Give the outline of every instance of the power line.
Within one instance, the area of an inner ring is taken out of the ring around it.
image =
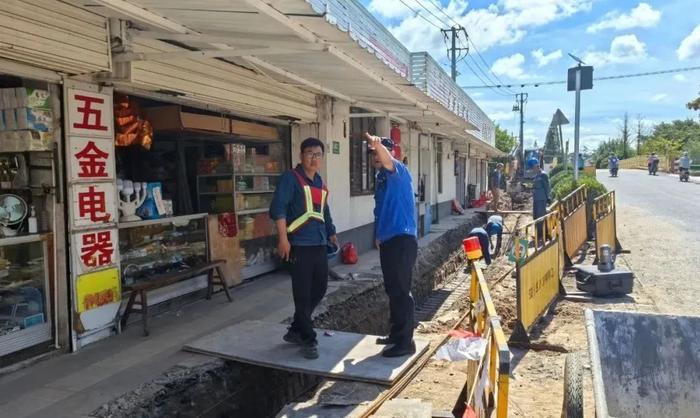
[[[486,68],[488,68],[489,72],[494,76],[499,84],[504,84],[503,82],[498,76],[491,68],[486,62],[479,50],[472,40],[468,37],[467,39],[470,44],[471,42],[472,48],[476,51],[478,56],[481,60]],[[509,88],[506,88],[506,91],[510,92],[512,94],[517,94]]]
[[[437,2],[437,0],[428,0],[437,10],[445,16],[456,25],[459,26],[459,22],[458,22],[443,10],[442,5]]]
[[[700,70],[700,66],[695,66],[691,67],[687,67],[672,69],[647,72],[626,74],[601,77],[594,77],[593,80],[598,81],[617,79],[632,78],[646,76],[674,73],[686,72]],[[478,85],[466,86],[460,86],[464,89],[502,88],[519,87],[521,88],[526,87],[538,87],[547,85],[566,84],[566,80],[561,81],[554,81],[538,82],[515,84]]]
[[[410,6],[403,0],[399,0],[401,3],[415,14],[424,20],[428,23],[440,30],[441,28],[433,22],[426,17],[421,14],[419,14],[421,13]]]
[[[439,22],[442,23],[444,23],[442,19],[425,6],[426,5],[419,0],[413,0],[431,15]]]
[[[509,97],[513,95],[500,90],[491,86],[489,86],[487,82],[485,82],[477,72],[473,70],[467,61],[463,61],[463,62],[472,73],[483,83],[484,87],[486,87],[498,94],[507,97]]]

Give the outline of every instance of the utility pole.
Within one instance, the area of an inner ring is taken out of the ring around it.
[[[467,47],[457,47],[457,42],[459,38],[459,33],[463,32],[466,41],[468,39],[468,35],[466,31],[467,30],[460,26],[454,26],[449,29],[440,29],[446,39],[449,35],[451,38],[451,48],[448,48],[448,54],[451,60],[451,77],[453,81],[456,81],[457,75],[457,58],[458,52],[463,51],[469,52],[468,44],[467,42]]]
[[[517,93],[516,96],[516,103],[512,110],[519,111],[520,117],[519,147],[519,170],[521,175],[525,173],[524,166],[525,163],[524,158],[524,105],[527,101],[528,95],[527,93]]]

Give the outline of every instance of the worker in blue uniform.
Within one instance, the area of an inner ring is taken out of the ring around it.
[[[366,134],[369,148],[372,153],[374,166],[377,171],[375,196],[375,235],[380,254],[380,259],[385,289],[389,299],[390,321],[390,332],[388,336],[378,338],[376,343],[389,346],[381,353],[386,357],[398,357],[411,355],[416,352],[413,336],[415,303],[411,293],[413,269],[417,258],[417,228],[414,191],[411,174],[408,167],[394,157],[393,148],[395,143],[390,139]]]
[[[300,345],[302,357],[313,359],[318,357],[316,333],[313,328],[312,313],[327,291],[328,271],[327,244],[337,246],[337,238],[328,203],[328,191],[319,173],[323,160],[325,148],[323,142],[316,138],[308,138],[301,143],[300,152],[300,164],[282,175],[276,188],[270,208],[270,215],[277,227],[278,235],[278,255],[289,264],[292,281],[292,289],[295,311],[292,323],[283,339],[287,342]]]
[[[537,159],[529,159],[526,166],[534,173],[532,193],[533,201],[533,221],[546,215],[547,211],[547,207],[551,202],[551,193],[549,177],[541,168]],[[544,239],[543,232],[543,223],[539,222],[537,226],[539,240]]]

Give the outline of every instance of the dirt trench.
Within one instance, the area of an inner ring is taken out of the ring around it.
[[[283,406],[309,392],[322,381],[317,376],[288,372],[217,359],[192,367],[175,367],[170,369],[159,378],[146,383],[95,410],[91,415],[102,418],[140,418],[175,417],[180,418],[273,417]],[[381,335],[388,331],[388,303],[381,279],[349,282],[339,290],[328,295],[324,302],[325,308],[314,319],[315,327],[368,334]],[[458,227],[446,232],[426,247],[419,249],[414,275],[413,293],[418,306],[442,283],[461,268],[463,263],[461,247],[462,238],[475,226],[484,221],[479,217],[475,217]]]

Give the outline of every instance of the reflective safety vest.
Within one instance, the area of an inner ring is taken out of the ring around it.
[[[302,176],[298,173],[296,169],[291,170],[296,177],[303,191],[304,199],[305,212],[289,224],[287,228],[287,233],[293,233],[311,221],[325,222],[324,215],[324,210],[326,203],[328,191],[325,184],[320,188],[309,185]]]

